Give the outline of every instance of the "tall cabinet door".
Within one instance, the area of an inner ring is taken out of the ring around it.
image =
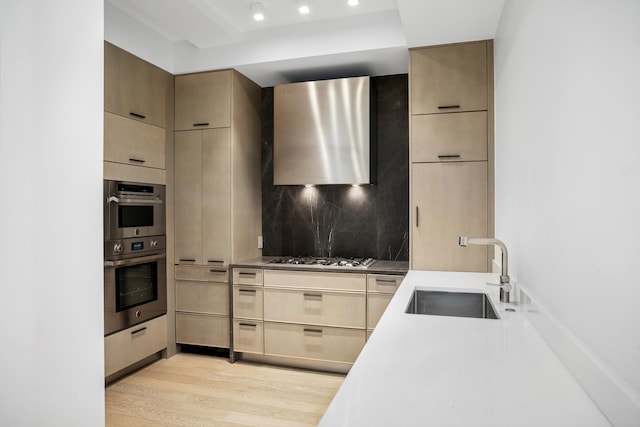
[[[231,128],[221,128],[202,131],[203,136],[202,149],[202,224],[203,252],[204,263],[210,265],[214,264],[227,265],[231,262],[231,249]]]
[[[181,263],[193,262],[201,265],[203,260],[202,251],[202,151],[202,131],[197,131],[175,132],[175,156],[174,160],[175,176],[175,261]]]
[[[463,248],[458,245],[458,236],[487,236],[487,162],[444,162],[412,164],[413,216],[411,249],[412,253],[413,269],[427,270],[468,271],[487,272],[487,246],[471,246]]]

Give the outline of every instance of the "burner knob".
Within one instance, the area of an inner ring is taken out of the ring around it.
[[[158,246],[158,242],[156,240],[152,240],[150,241],[150,245],[152,248],[156,248]]]
[[[113,252],[115,253],[122,252],[123,248],[121,244],[121,243],[117,242],[119,243],[115,243],[113,247]]]

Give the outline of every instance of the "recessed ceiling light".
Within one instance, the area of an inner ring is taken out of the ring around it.
[[[253,15],[253,19],[257,21],[262,21],[265,19],[264,12],[264,8],[263,4],[258,2],[253,2],[255,3],[250,3],[250,11],[251,9]]]
[[[359,5],[359,0],[348,0],[348,5],[351,6],[355,6]]]
[[[300,14],[308,14],[310,13],[310,9],[308,1],[304,0],[299,0],[298,3],[299,7],[298,8]]]

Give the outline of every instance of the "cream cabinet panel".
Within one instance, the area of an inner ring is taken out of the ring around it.
[[[161,169],[165,169],[165,153],[166,133],[165,129],[138,121],[132,120],[115,114],[104,112],[104,160],[124,164]]]
[[[175,152],[174,159],[175,192],[174,205],[175,260],[179,263],[188,262],[203,264],[202,245],[202,138],[201,132],[176,132],[174,148]]]
[[[203,242],[203,261],[208,264],[222,264],[227,265],[231,260],[231,150],[230,128],[214,129],[202,131],[202,226],[201,230]]]
[[[233,285],[254,285],[259,286],[263,285],[263,270],[261,269],[233,268]]]
[[[257,287],[238,285],[233,285],[233,317],[263,320],[263,287]]]
[[[176,341],[181,344],[186,344],[228,348],[230,341],[230,332],[229,317],[225,316],[207,315],[194,313],[176,312]]]
[[[228,283],[228,271],[226,268],[214,266],[186,265],[175,265],[175,278],[178,280],[212,281],[213,282]]]
[[[393,294],[397,289],[403,281],[404,277],[403,275],[375,274],[367,274],[367,288],[368,292],[384,293],[388,293]]]
[[[367,329],[374,329],[384,312],[389,303],[393,297],[393,294],[369,294],[367,298]]]
[[[447,163],[411,164],[411,179],[413,207],[411,250],[412,269],[486,272],[488,256],[486,246],[470,246],[464,249],[458,245],[458,236],[486,236],[488,227],[487,220],[487,162],[451,162]]]
[[[447,113],[451,112],[487,110],[488,100],[487,63],[488,49],[486,41],[439,46],[414,49],[410,51],[411,114]]]
[[[105,83],[105,110],[125,117],[166,128],[166,123],[168,99],[168,92],[173,79],[171,74],[105,41],[104,45]]]
[[[105,377],[113,374],[145,358],[166,348],[167,346],[167,316],[162,316],[151,320],[106,337],[104,342],[105,362]]]
[[[309,272],[301,271],[279,270],[264,270],[264,286],[300,288],[336,290],[359,291],[366,291],[366,274],[354,273]]]
[[[348,293],[328,292],[288,289],[277,289],[265,288],[264,293],[264,321],[294,322],[318,325],[365,328],[366,298],[365,293]]]
[[[175,286],[176,290],[176,310],[200,313],[225,315],[229,315],[229,285],[225,283],[198,281],[188,281],[176,280]]]
[[[181,130],[227,127],[231,127],[231,70],[225,70],[194,74],[181,75],[175,76],[175,130]]]
[[[263,322],[259,321],[246,320],[234,320],[234,351],[253,353],[264,354],[264,345]]]
[[[269,355],[286,356],[318,360],[353,363],[364,345],[365,341],[365,329],[351,329],[265,322],[264,327],[264,334],[265,354]]]
[[[487,161],[487,111],[478,112],[467,112],[451,114],[435,114],[412,116],[411,137],[411,162],[473,161]]]

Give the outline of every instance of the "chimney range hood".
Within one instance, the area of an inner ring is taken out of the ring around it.
[[[372,175],[370,135],[370,77],[347,78],[277,85],[274,89],[274,185],[286,185],[370,184]]]

